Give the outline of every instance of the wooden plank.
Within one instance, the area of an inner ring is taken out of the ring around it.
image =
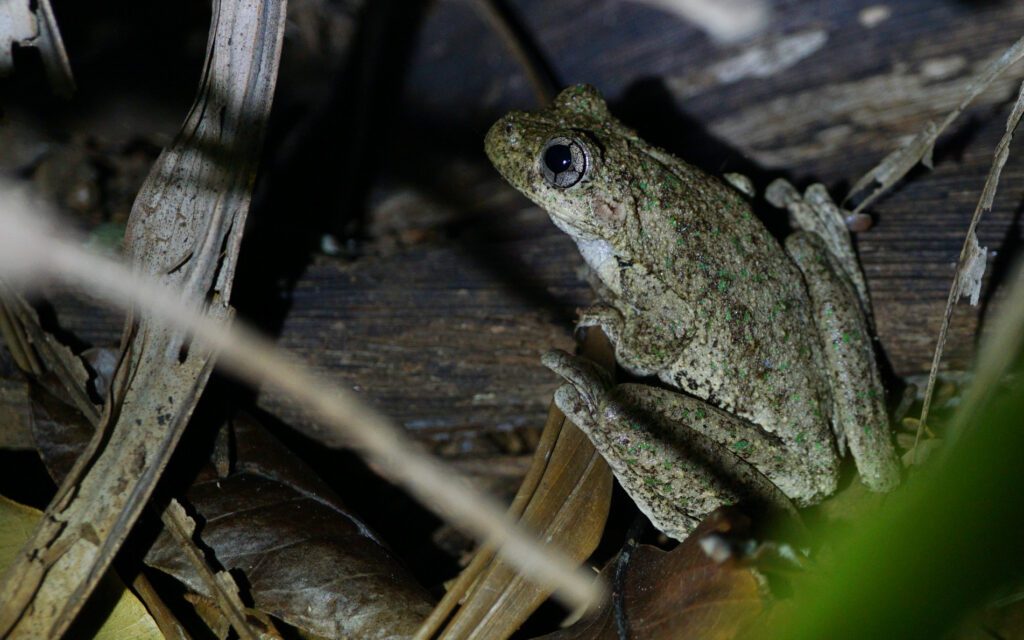
[[[540,425],[556,380],[539,365],[538,357],[546,348],[571,346],[571,317],[591,296],[577,272],[582,264],[571,243],[535,209],[499,181],[482,156],[482,136],[488,125],[509,108],[533,108],[527,83],[501,44],[465,2],[438,2],[418,34],[399,104],[378,106],[379,116],[361,125],[378,132],[366,160],[376,171],[359,250],[345,259],[320,256],[304,269],[305,254],[288,265],[266,247],[306,223],[292,199],[323,206],[347,176],[309,183],[267,181],[276,206],[255,211],[252,234],[243,245],[239,302],[241,315],[279,332],[281,345],[314,362],[322,372],[362,392],[381,409],[448,449],[463,436]],[[927,0],[778,3],[769,31],[752,40],[727,47],[716,45],[694,27],[642,3],[607,0],[517,0],[510,5],[563,82],[590,81],[608,95],[613,110],[654,142],[714,172],[740,169],[762,186],[782,175],[801,185],[820,180],[839,194],[897,143],[949,108],[974,70],[1024,33],[1024,4]],[[897,374],[926,371],[959,247],[1005,119],[1006,103],[1024,73],[1020,67],[986,94],[937,148],[935,172],[916,172],[912,180],[872,207],[877,226],[857,239],[875,305],[880,339]],[[1002,278],[1022,239],[1017,185],[1024,183],[1024,154],[1013,149],[995,209],[980,226],[980,241],[998,254],[988,272]],[[981,312],[961,304],[955,314],[944,366],[962,370],[971,364]],[[90,342],[116,341],[117,323],[67,298],[59,305],[61,323]],[[329,175],[332,158],[323,148],[345,140],[311,138],[305,143],[313,161]],[[292,422],[302,415],[273,396],[260,396],[259,403]],[[777,228],[783,214],[762,209]],[[280,309],[271,311],[264,301],[277,299]],[[265,264],[245,272],[247,260]],[[999,298],[987,284],[985,298]]]

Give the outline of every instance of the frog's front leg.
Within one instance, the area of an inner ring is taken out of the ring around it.
[[[555,403],[588,437],[608,462],[619,482],[658,529],[682,541],[708,513],[720,506],[749,498],[790,511],[794,508],[782,491],[785,485],[813,483],[812,478],[794,479],[794,468],[799,475],[803,468],[774,436],[741,419],[716,408],[699,399],[663,389],[636,384],[614,386],[606,373],[589,361],[557,350],[544,355],[543,363],[570,382],[556,390]]]
[[[577,329],[588,327],[596,327],[601,329],[613,344],[621,340],[624,328],[624,317],[616,308],[605,304],[599,303],[580,311],[576,326]]]
[[[640,376],[654,375],[669,368],[678,357],[668,345],[680,345],[684,339],[682,329],[662,322],[652,321],[649,315],[639,311],[627,308],[624,312],[615,307],[598,303],[581,312],[576,327],[598,327],[602,329],[614,347],[617,362],[634,374]]]
[[[899,484],[900,468],[892,442],[881,382],[866,318],[861,310],[855,289],[821,238],[812,232],[796,232],[786,239],[786,249],[803,273],[813,309],[812,313],[822,342],[823,350],[830,373],[829,378],[832,389],[834,427],[839,438],[844,437],[856,463],[864,484],[874,491],[887,491]]]

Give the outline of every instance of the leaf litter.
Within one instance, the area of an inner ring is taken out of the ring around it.
[[[409,636],[431,609],[430,600],[390,552],[363,523],[359,521],[312,471],[253,419],[242,414],[223,426],[234,451],[228,466],[212,459],[185,493],[185,500],[201,523],[197,538],[220,566],[245,576],[246,590],[256,608],[306,632],[329,638]],[[94,430],[76,410],[36,384],[32,392],[33,434],[44,463],[58,481],[69,471]],[[143,561],[173,576],[198,595],[212,598],[219,589],[210,583],[214,577],[181,542],[167,531],[158,536]]]

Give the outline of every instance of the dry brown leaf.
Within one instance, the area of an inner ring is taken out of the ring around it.
[[[347,511],[332,491],[299,460],[252,418],[242,416],[231,420],[229,441],[235,442],[230,474],[209,468],[202,472],[185,494],[200,523],[198,537],[219,565],[242,575],[256,611],[271,615],[310,634],[327,638],[407,637],[413,633],[431,609],[431,599],[367,527]],[[68,470],[94,431],[75,410],[37,385],[33,390],[33,431],[42,459],[51,473],[59,480]],[[157,537],[144,562],[177,578],[212,606],[211,589],[196,559],[184,556],[181,543],[165,531]]]
[[[542,636],[543,640],[617,640],[624,638],[651,640],[697,638],[702,640],[731,639],[763,611],[764,601],[759,579],[751,569],[738,566],[733,559],[718,565],[702,549],[702,540],[713,534],[732,534],[745,523],[722,510],[711,513],[685,541],[669,552],[645,545],[625,550],[601,572],[613,582],[612,602],[606,602],[598,613],[558,632]]]
[[[234,454],[230,473],[221,474],[212,467],[202,472],[186,492],[187,503],[200,523],[199,538],[221,566],[242,573],[256,610],[270,614],[310,634],[327,638],[411,636],[432,608],[430,598],[366,525],[349,513],[326,484],[252,418],[242,416],[230,422]],[[39,445],[39,452],[50,473],[58,479],[67,473],[94,430],[75,410],[37,385],[33,390],[33,434]],[[145,563],[165,571],[203,597],[213,597],[199,564],[182,553],[181,545],[164,530],[146,555]]]
[[[542,538],[556,545],[577,562],[582,562],[594,551],[601,537],[610,506],[612,477],[610,469],[585,436],[552,405],[548,419],[528,473],[509,510],[510,514],[519,515],[522,523],[539,533]],[[552,592],[526,580],[507,563],[494,557],[493,548],[482,547],[415,636],[421,639],[432,636],[460,601],[462,605],[439,637],[448,640],[476,638],[508,638]],[[599,330],[589,330],[583,349],[589,357],[609,367],[615,366],[610,344]]]
[[[186,494],[201,523],[199,538],[212,550],[221,566],[245,576],[246,586],[256,608],[308,633],[327,638],[382,638],[410,636],[431,610],[431,599],[392,554],[362,522],[348,512],[333,493],[310,470],[251,418],[233,420],[237,459],[234,472],[222,479],[211,473],[195,482]],[[166,534],[160,535],[146,558],[146,563],[171,574],[202,595],[210,594],[191,563],[185,562],[175,544]]]

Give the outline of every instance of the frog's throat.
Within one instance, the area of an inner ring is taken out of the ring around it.
[[[608,242],[600,238],[587,239],[576,236],[574,239],[581,254],[586,262],[597,275],[605,286],[616,296],[621,295],[621,288],[619,262],[614,249]]]
[[[562,218],[549,212],[549,217],[555,225],[573,239],[587,264],[597,275],[610,292],[617,296],[621,294],[621,287],[619,271],[622,251],[616,248],[607,240],[582,229]]]

